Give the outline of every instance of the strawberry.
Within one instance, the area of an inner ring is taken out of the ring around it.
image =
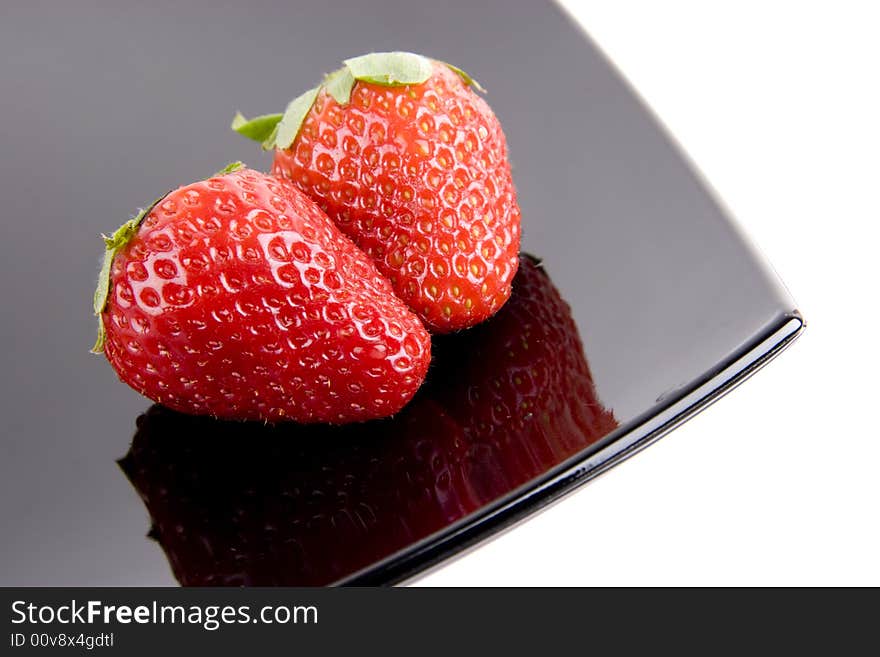
[[[342,423],[387,416],[399,411],[422,384],[430,359],[430,338],[418,318],[394,295],[389,282],[378,273],[371,260],[352,244],[314,203],[291,184],[234,164],[212,178],[173,190],[106,238],[107,249],[95,299],[95,311],[99,316],[99,337],[94,351],[103,352],[122,380],[142,394],[179,411],[222,418]]]
[[[289,179],[319,204],[345,233],[375,261],[380,272],[390,279],[396,292],[433,332],[444,333],[473,326],[491,316],[507,301],[516,267],[520,238],[520,214],[508,160],[506,140],[499,122],[487,103],[471,89],[480,85],[458,68],[413,53],[375,53],[347,60],[344,67],[327,77],[323,83],[292,101],[284,114],[262,116],[249,121],[239,114],[231,127],[275,150],[273,174]]]
[[[183,585],[319,585],[334,582],[424,538],[492,502],[594,443],[617,426],[615,418],[599,401],[570,310],[540,266],[523,257],[510,300],[495,317],[474,330],[436,338],[435,367],[411,403],[395,418],[341,427],[231,423],[180,415],[156,405],[141,417],[129,452],[119,464],[144,501],[154,524],[151,533],[165,551],[176,577]]]

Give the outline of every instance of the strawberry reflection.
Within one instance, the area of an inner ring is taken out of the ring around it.
[[[425,386],[401,413],[388,420],[338,427],[233,423],[183,415],[155,405],[138,419],[136,436],[120,465],[143,499],[154,524],[149,534],[162,545],[177,579],[184,585],[318,585],[334,582],[435,532],[509,492],[583,449],[617,427],[613,414],[599,403],[570,310],[540,265],[524,255],[509,301],[495,317],[467,332],[434,338],[434,362]]]

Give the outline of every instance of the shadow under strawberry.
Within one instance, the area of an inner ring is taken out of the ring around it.
[[[153,524],[150,534],[163,547],[176,578],[184,585],[319,585],[331,583],[428,536],[515,489],[601,438],[618,425],[611,412],[599,403],[571,311],[536,260],[523,255],[510,300],[494,318],[466,332],[434,338],[434,362],[427,381],[410,404],[394,418],[344,426],[238,423],[184,415],[156,405],[139,418],[130,452],[118,463],[145,502]]]

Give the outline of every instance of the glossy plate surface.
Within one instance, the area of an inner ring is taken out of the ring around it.
[[[329,0],[308,7],[260,0],[251,3],[155,2],[113,10],[95,3],[22,3],[0,23],[0,81],[4,94],[2,193],[6,250],[0,265],[4,304],[2,512],[4,547],[0,584],[87,585],[388,583],[404,579],[526,516],[654,440],[750,374],[792,340],[803,327],[793,302],[639,101],[584,35],[551,4],[457,1],[422,6],[401,0],[372,3],[369,15],[358,14],[360,3]],[[209,174],[233,158],[268,168],[268,159],[225,128],[236,108],[250,114],[276,110],[347,56],[380,49],[416,50],[459,65],[481,80],[507,134],[523,217],[524,249],[541,260],[524,259],[512,300],[496,318],[475,330],[438,341],[429,382],[405,412],[391,420],[346,428],[244,425],[189,418],[153,406],[118,382],[106,362],[87,353],[95,330],[89,302],[101,246],[97,238],[163,189]]]

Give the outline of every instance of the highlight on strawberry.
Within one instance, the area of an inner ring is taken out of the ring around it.
[[[430,360],[430,337],[421,322],[394,293],[388,280],[378,272],[372,260],[354,245],[313,201],[287,181],[234,164],[212,177],[178,188],[159,199],[109,236],[94,302],[100,332],[93,351],[104,354],[121,379],[138,392],[172,409],[191,414],[233,419],[343,423],[390,416],[402,409],[423,383]]]
[[[380,272],[390,280],[397,295],[416,313],[433,333],[446,333],[476,325],[496,313],[508,299],[518,264],[520,217],[504,133],[489,105],[475,91],[483,88],[460,68],[408,52],[387,52],[351,58],[318,85],[292,100],[283,113],[259,116],[249,120],[238,113],[231,128],[275,151],[272,173],[289,180],[324,209],[337,226],[372,258]]]

